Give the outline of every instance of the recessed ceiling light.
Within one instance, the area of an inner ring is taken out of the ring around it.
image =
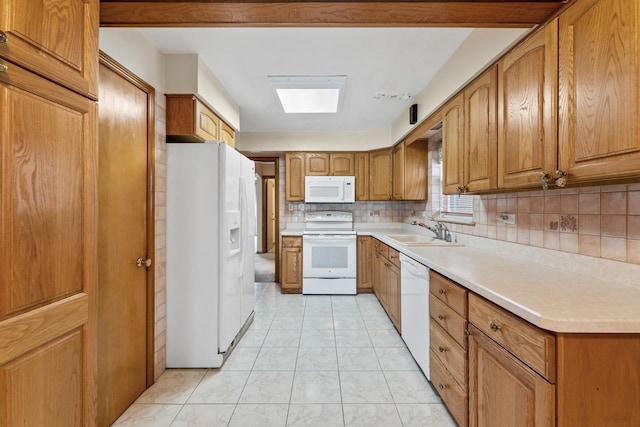
[[[343,99],[347,76],[267,76],[274,88],[285,113],[337,113],[341,108]]]

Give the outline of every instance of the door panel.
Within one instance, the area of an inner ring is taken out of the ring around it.
[[[100,64],[99,110],[100,166],[99,183],[99,286],[98,330],[99,334],[98,381],[99,398],[98,411],[98,425],[109,425],[147,388],[147,268],[136,266],[136,258],[146,259],[149,252],[147,245],[148,137],[148,93],[135,85],[104,64]]]
[[[97,277],[96,224],[97,108],[94,102],[35,75],[14,64],[8,63],[8,70],[0,75],[0,202],[3,211],[0,217],[0,391],[0,425],[51,425],[78,426],[95,424],[96,380],[96,287]]]

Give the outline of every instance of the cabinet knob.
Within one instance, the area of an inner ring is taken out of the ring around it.
[[[446,293],[447,292],[443,289],[439,289],[438,293],[439,291],[439,295],[440,294],[442,295]]]
[[[567,182],[567,177],[566,179],[567,173],[565,172],[560,170],[556,170],[555,173],[555,179],[556,177],[555,185],[560,188],[564,188],[565,187]]]
[[[6,43],[8,41],[8,37],[7,36],[4,32],[0,30],[0,43]]]
[[[8,66],[2,63],[0,63],[0,72],[6,72],[8,70]]]
[[[445,385],[440,383],[438,387],[439,387],[440,390],[444,390],[446,387]]]
[[[442,346],[439,346],[438,348],[439,352],[444,353],[446,350],[447,349]]]
[[[489,326],[491,330],[495,332],[501,329],[501,326],[497,324],[493,323],[495,322],[490,322]]]
[[[544,172],[540,172],[539,175],[542,182],[542,188],[543,190],[547,190],[549,185],[550,176],[549,174]]]
[[[465,337],[468,337],[472,335],[473,334],[470,330],[466,330],[465,328],[464,333]]]
[[[445,316],[441,314],[439,314],[438,317],[439,320],[443,321],[445,320]]]

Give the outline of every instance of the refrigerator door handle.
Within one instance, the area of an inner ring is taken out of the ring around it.
[[[247,198],[246,183],[244,177],[240,175],[239,180],[239,192],[240,214],[240,254],[241,252],[240,266],[244,266],[245,260],[245,250],[248,218],[247,217],[247,205],[248,203]],[[242,267],[240,270],[242,275]]]

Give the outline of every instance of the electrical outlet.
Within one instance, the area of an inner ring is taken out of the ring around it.
[[[497,213],[496,216],[496,220],[501,222],[505,224],[515,224],[516,220],[516,218],[515,214],[503,213]]]

